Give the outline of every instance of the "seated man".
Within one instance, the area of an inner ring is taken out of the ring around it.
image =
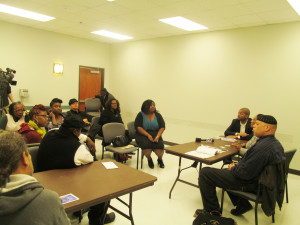
[[[32,176],[33,172],[33,167],[30,154],[29,153],[25,142],[21,135],[15,132],[0,131],[0,203],[0,220],[2,224],[27,225],[25,224],[35,225],[44,224],[69,225],[70,223],[60,199],[57,193],[46,189]]]
[[[79,108],[78,101],[74,98],[69,100],[70,111],[67,112],[67,115],[75,115],[79,116],[84,123],[85,123],[84,130],[88,130],[89,128],[90,123],[91,125],[91,121],[93,117],[85,112],[79,110]]]
[[[285,158],[284,154],[284,150],[281,144],[274,136],[277,126],[277,121],[273,116],[267,115],[259,115],[253,129],[254,135],[259,138],[255,145],[251,147],[237,164],[235,163],[229,165],[228,169],[220,169],[205,167],[200,171],[199,178],[199,185],[203,203],[204,210],[215,215],[220,215],[220,208],[216,192],[216,187],[239,190],[245,190],[253,192],[257,192],[257,185],[259,176],[265,167],[270,164],[275,164],[280,162]],[[229,195],[232,202],[237,208],[231,210],[232,215],[240,215],[252,209],[252,205],[246,200],[233,195]],[[200,214],[202,210],[197,210],[195,214]]]
[[[232,147],[236,148],[239,152],[239,155],[243,156],[249,148],[250,148],[257,142],[258,138],[254,134],[251,139],[245,143],[240,144],[238,143],[232,143]],[[259,114],[254,117],[253,118],[251,121],[251,128],[253,128],[255,123],[256,123],[257,117],[258,115],[262,115],[260,114]]]
[[[64,169],[73,168],[90,163],[94,161],[92,154],[95,154],[95,144],[85,135],[81,134],[81,130],[84,126],[84,122],[77,116],[72,115],[70,116],[66,116],[62,125],[59,129],[47,133],[43,139],[40,145],[37,157],[38,168],[40,172],[41,171],[56,169]],[[108,223],[112,222],[116,218],[113,212],[105,216],[105,206],[106,203],[102,203],[91,208],[88,214],[89,220],[89,225],[101,225],[100,221],[105,217],[104,223]],[[89,150],[86,147],[83,143],[85,140]]]
[[[224,133],[225,136],[233,137],[234,138],[238,138],[242,140],[250,140],[253,134],[252,129],[250,124],[251,122],[251,118],[249,118],[250,112],[251,111],[247,108],[241,108],[238,113],[238,117],[237,119],[233,119],[231,124],[226,130]]]

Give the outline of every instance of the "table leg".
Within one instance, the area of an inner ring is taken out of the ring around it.
[[[178,172],[177,178],[176,178],[174,183],[169,193],[169,199],[171,199],[171,195],[174,188],[176,184],[179,179],[181,171],[181,157],[179,157],[179,161]]]
[[[177,176],[171,189],[169,193],[169,199],[171,199],[171,195],[173,190],[175,186],[178,181],[192,186],[199,188],[199,186],[195,184],[189,182],[181,179],[179,178],[182,171],[192,167],[194,168],[194,166],[192,165],[185,168],[181,169],[181,157],[179,157],[178,175]],[[199,171],[199,173],[202,168],[202,162],[200,162]]]
[[[119,198],[115,198],[123,204],[128,207],[129,213],[129,215],[128,215],[114,207],[110,205],[109,206],[111,209],[123,216],[129,220],[130,220],[132,225],[134,225],[134,222],[132,212],[132,202],[133,196],[132,198],[132,193],[130,193],[129,196],[129,203],[127,203],[121,199]]]

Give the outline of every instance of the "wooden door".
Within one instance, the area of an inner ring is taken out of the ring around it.
[[[103,83],[104,77],[104,70],[105,69],[89,67],[81,66],[79,68],[79,108],[82,112],[83,111],[85,110],[85,106],[84,101],[86,98],[94,98],[94,96],[99,94],[104,82]]]

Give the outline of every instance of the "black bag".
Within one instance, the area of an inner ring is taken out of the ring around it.
[[[193,221],[193,225],[234,225],[236,224],[234,220],[232,218],[228,218],[216,216],[206,212],[202,212],[204,213],[199,214],[195,220]]]
[[[113,146],[116,147],[122,147],[128,145],[130,143],[130,139],[125,135],[119,135],[121,136],[116,136],[112,141]]]

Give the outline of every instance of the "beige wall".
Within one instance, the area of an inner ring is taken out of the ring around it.
[[[68,105],[69,98],[78,98],[79,76],[79,65],[105,68],[106,81],[109,81],[110,61],[110,45],[97,42],[54,33],[13,24],[0,21],[1,34],[0,37],[0,68],[4,69],[9,66],[17,71],[15,78],[18,82],[17,86],[12,88],[12,92],[16,100],[19,100],[19,89],[24,88],[29,90],[29,97],[21,100],[27,105],[33,105],[39,103],[44,104],[48,106],[53,97],[59,97],[64,101],[63,105]],[[64,73],[60,78],[53,75],[53,62],[60,62],[64,64]]]
[[[150,98],[156,102],[158,108],[166,120],[167,128],[164,136],[165,140],[180,143],[191,141],[196,137],[211,137],[222,134],[231,121],[237,114],[238,109],[242,107],[249,107],[252,116],[258,113],[271,114],[277,118],[279,124],[277,136],[282,142],[287,150],[293,147],[300,148],[300,132],[299,128],[300,120],[300,109],[298,101],[300,97],[299,85],[300,81],[300,63],[299,59],[300,45],[300,22],[239,29],[162,38],[112,45],[112,69],[110,85],[114,95],[120,99],[123,116],[129,121],[134,119],[136,114],[140,109],[143,100]],[[292,163],[292,168],[300,170],[300,153],[298,153]]]
[[[300,49],[300,22],[256,27],[242,29],[177,36],[110,45],[8,23],[0,22],[1,33],[0,38],[0,68],[11,67],[17,70],[16,78],[18,85],[12,89],[14,96],[18,100],[18,89],[28,87],[30,96],[22,101],[27,105],[41,103],[47,105],[53,97],[61,97],[66,105],[69,98],[78,97],[78,71],[79,65],[105,68],[105,85],[121,102],[122,114],[126,123],[134,119],[143,101],[149,98],[155,100],[157,107],[165,118],[167,125],[167,129],[164,135],[165,140],[180,143],[191,141],[196,137],[210,137],[221,135],[236,115],[239,107],[250,107],[252,116],[258,113],[273,114],[278,120],[279,124],[277,136],[287,149],[300,147],[299,117],[300,113],[299,99],[300,67],[299,55]],[[65,71],[63,77],[53,77],[52,64],[57,61],[64,63]],[[300,153],[297,153],[291,167],[300,171]]]

